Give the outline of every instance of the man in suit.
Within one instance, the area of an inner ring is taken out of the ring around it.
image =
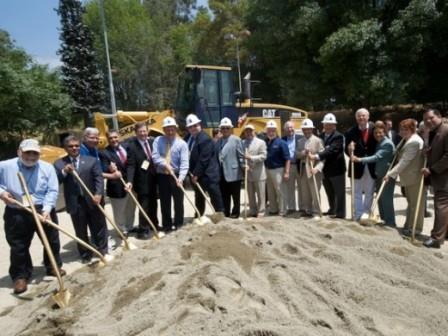
[[[303,136],[295,133],[295,125],[293,121],[287,121],[284,125],[284,129],[287,135],[281,138],[286,142],[289,150],[290,158],[290,175],[288,181],[285,182],[286,198],[286,206],[287,208],[286,215],[292,214],[297,210],[297,206],[296,199],[298,199],[299,210],[303,210],[303,204],[301,204],[301,198],[298,196],[301,195],[300,188],[300,177],[298,171],[298,159],[296,153],[297,145],[299,141]]]
[[[338,218],[345,218],[346,214],[346,199],[345,194],[346,180],[345,176],[346,168],[344,153],[344,136],[336,130],[337,120],[333,113],[327,113],[322,120],[324,131],[320,136],[324,144],[324,149],[313,156],[315,160],[325,160],[325,164],[323,168],[323,183],[325,191],[327,195],[329,206],[329,210],[324,214]]]
[[[394,145],[395,147],[400,143],[401,139],[401,137],[398,132],[393,129],[393,122],[390,116],[386,116],[383,121],[386,128],[386,137],[390,139]]]
[[[128,147],[127,186],[128,190],[133,189],[137,195],[137,199],[153,223],[156,227],[158,223],[157,214],[157,183],[156,172],[152,157],[152,150],[153,138],[148,137],[148,131],[146,123],[140,122],[135,124],[134,128],[136,137],[129,141]],[[139,222],[137,238],[146,240],[150,238],[151,227],[143,215],[139,212]]]
[[[356,111],[355,117],[357,124],[348,130],[345,134],[345,151],[350,157],[352,153],[359,158],[367,156],[372,156],[375,152],[377,142],[376,141],[373,134],[373,123],[369,123],[369,112],[366,108],[361,108]],[[361,162],[354,162],[354,172],[349,169],[349,176],[354,173],[355,184],[355,219],[359,220],[362,214],[369,212],[372,204],[375,185],[375,163],[370,163],[366,164]]]
[[[301,126],[304,136],[299,140],[296,151],[296,154],[299,160],[300,196],[303,208],[303,215],[311,217],[320,218],[320,213],[321,209],[319,208],[320,200],[320,191],[322,180],[322,172],[324,165],[324,160],[314,160],[315,154],[321,152],[323,149],[323,141],[313,134],[314,125],[311,119],[304,119]]]
[[[429,124],[431,128],[429,135],[429,147],[427,150],[427,156],[428,158],[427,167],[423,169],[424,176],[429,176],[434,192],[434,208],[435,212],[434,223],[430,239],[424,242],[425,246],[431,248],[439,248],[444,242],[448,233],[448,125],[444,123],[440,111],[433,109],[425,111],[424,116],[425,123]]]
[[[278,214],[282,216],[286,215],[286,184],[289,179],[290,169],[290,156],[288,147],[285,141],[277,136],[277,123],[273,120],[269,120],[266,125],[267,145],[267,157],[265,161],[267,176],[267,189],[269,205],[269,213],[272,215]]]
[[[108,233],[105,218],[101,211],[98,209],[97,205],[104,205],[103,193],[104,187],[104,183],[100,166],[95,158],[88,156],[81,156],[79,153],[80,143],[79,139],[72,135],[64,139],[64,148],[68,155],[56,161],[54,165],[60,183],[64,184],[64,195],[67,211],[71,217],[77,237],[88,243],[88,228],[90,231],[92,240],[95,247],[104,255],[108,253]],[[78,250],[82,260],[85,263],[90,262],[93,253],[78,243]],[[73,170],[77,172],[81,179],[94,196],[93,200],[72,175]]]
[[[188,172],[189,166],[189,159],[188,146],[186,142],[177,136],[177,124],[174,118],[170,117],[166,117],[163,121],[163,127],[164,135],[158,137],[154,140],[152,158],[156,168],[160,199],[162,216],[162,223],[164,231],[167,232],[178,229],[183,224],[184,216],[184,206],[183,204],[184,194],[181,188]],[[171,212],[171,202],[172,198],[174,202],[174,222],[172,221]]]
[[[123,233],[123,234],[127,236],[129,232],[133,230],[133,226],[135,214],[135,204],[129,194],[125,189],[125,187],[120,179],[123,178],[126,182],[127,178],[126,175],[128,156],[126,148],[119,141],[119,134],[117,130],[111,130],[107,132],[108,145],[100,154],[102,165],[107,170],[103,173],[103,177],[107,179],[106,186],[106,193],[109,198],[112,207],[115,223],[119,226]]]
[[[89,156],[94,157],[100,164],[100,159],[98,147],[99,141],[99,130],[96,128],[92,127],[88,127],[84,129],[83,140],[80,147],[80,155],[83,156]]]
[[[242,147],[242,143],[240,138],[232,134],[233,124],[229,118],[226,117],[221,120],[220,125],[222,136],[217,142],[217,147],[219,151],[219,159],[221,170],[220,186],[224,207],[224,213],[226,217],[238,218],[240,214],[240,200],[242,173],[244,166],[244,156]],[[233,201],[233,206],[231,211],[231,198]]]
[[[218,157],[214,142],[207,133],[202,130],[201,121],[195,114],[189,114],[186,119],[186,126],[189,133],[184,140],[187,142],[190,154],[189,165],[190,173],[195,195],[195,204],[202,216],[205,211],[205,199],[197,186],[198,183],[210,196],[210,200],[216,212],[224,212],[224,208],[219,184],[220,176],[220,169]]]
[[[249,204],[249,211],[248,216],[253,217],[263,217],[265,213],[265,205],[266,201],[265,198],[266,192],[265,188],[266,182],[266,175],[264,163],[267,156],[266,142],[260,139],[255,136],[255,127],[250,124],[246,124],[244,133],[245,137],[243,141],[243,147],[248,165],[248,172],[247,183],[248,181],[247,189]]]

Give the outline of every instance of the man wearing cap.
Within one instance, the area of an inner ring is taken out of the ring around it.
[[[320,136],[323,141],[324,146],[323,150],[316,154],[309,154],[310,158],[316,160],[325,160],[325,164],[323,168],[323,184],[328,199],[329,209],[325,214],[337,218],[345,218],[346,214],[345,177],[346,167],[344,153],[344,136],[335,129],[337,124],[336,117],[331,113],[327,113],[322,120],[324,131]]]
[[[152,157],[152,147],[154,139],[148,136],[148,129],[146,123],[142,122],[137,122],[134,127],[136,137],[129,141],[128,146],[128,157],[127,176],[128,180],[127,189],[133,189],[137,195],[138,202],[140,203],[154,225],[158,225],[157,212],[157,176],[155,166]],[[137,238],[145,240],[149,239],[151,227],[144,216],[140,211],[139,216],[139,223],[138,227]]]
[[[287,135],[281,138],[286,142],[288,146],[290,157],[290,166],[291,164],[289,180],[285,182],[286,186],[286,204],[287,210],[286,214],[292,214],[297,210],[296,199],[300,200],[299,201],[299,208],[302,209],[301,199],[299,196],[301,195],[300,188],[300,182],[298,163],[297,152],[297,148],[299,140],[304,137],[302,135],[296,134],[295,129],[295,125],[293,121],[287,121],[284,125],[284,129]],[[296,198],[296,189],[298,193]]]
[[[322,172],[324,165],[324,160],[315,161],[310,159],[309,155],[315,155],[323,150],[323,141],[313,134],[314,125],[311,119],[304,119],[301,126],[304,136],[299,140],[296,151],[296,154],[299,160],[300,194],[302,209],[305,216],[313,217],[318,217],[321,211],[319,206],[320,202],[320,191],[322,179]]]
[[[162,216],[162,223],[164,231],[168,232],[176,229],[183,225],[184,211],[183,201],[184,195],[181,187],[189,169],[189,159],[188,146],[186,142],[177,136],[177,124],[173,117],[166,117],[163,121],[163,130],[165,135],[158,137],[154,140],[152,158],[156,168]],[[174,223],[171,217],[171,198],[174,202]]]
[[[195,114],[189,114],[186,119],[186,126],[189,134],[185,138],[190,153],[189,168],[192,182],[195,194],[195,204],[202,216],[205,211],[205,199],[203,195],[197,187],[197,182],[209,195],[212,204],[216,212],[224,212],[224,208],[219,184],[220,176],[220,170],[218,154],[215,148],[215,144],[208,134],[203,131],[201,127],[201,121]]]
[[[220,187],[223,200],[224,210],[225,217],[238,218],[240,214],[240,200],[242,173],[244,166],[244,155],[240,138],[232,134],[233,124],[229,118],[225,117],[221,121],[219,125],[223,136],[217,141],[216,145],[219,152],[220,174],[221,172],[220,183]],[[231,210],[231,198],[233,201],[233,206]]]
[[[253,217],[263,217],[265,213],[265,205],[266,201],[265,198],[266,190],[265,192],[266,175],[264,163],[267,156],[267,150],[265,142],[255,136],[255,127],[250,124],[246,124],[244,132],[245,138],[243,141],[243,147],[248,165],[248,174],[247,178],[248,182],[247,189],[249,204],[249,211],[248,216]]]
[[[278,214],[282,216],[286,214],[286,199],[287,195],[286,190],[286,182],[288,181],[290,172],[290,158],[288,146],[282,139],[277,136],[277,125],[275,121],[269,120],[266,125],[267,145],[267,157],[265,161],[267,176],[267,190],[269,205],[269,214],[274,215]]]
[[[374,155],[376,148],[377,142],[374,137],[373,132],[374,127],[373,123],[369,122],[369,112],[366,108],[361,108],[356,111],[355,117],[357,125],[354,126],[345,133],[345,152],[349,157],[353,153],[356,157],[361,158]],[[372,204],[376,178],[375,169],[375,163],[354,162],[354,173],[349,168],[349,178],[354,174],[355,184],[355,219],[358,221],[363,213],[369,213]]]
[[[16,200],[27,206],[26,198],[17,174],[21,172],[24,177],[36,210],[41,214],[44,219],[50,219],[57,224],[55,208],[58,192],[58,182],[55,170],[50,164],[40,160],[40,147],[38,141],[31,139],[22,140],[17,153],[18,157],[0,162],[0,197],[6,204],[4,215],[5,233],[7,241],[10,247],[10,264],[9,273],[14,285],[14,293],[19,294],[25,292],[33,270],[32,259],[28,250],[37,227],[32,215],[15,204]],[[60,256],[60,244],[58,231],[45,224],[44,230],[59,268],[63,265]],[[44,249],[44,263],[47,275],[55,276],[47,254]],[[60,269],[61,275],[66,275],[65,271]]]
[[[68,155],[56,161],[54,165],[60,183],[64,184],[64,197],[66,205],[66,210],[70,215],[77,237],[89,244],[88,230],[90,231],[91,239],[97,250],[105,256],[108,252],[108,234],[106,220],[98,205],[104,206],[104,182],[100,166],[96,158],[89,156],[84,156],[80,155],[80,142],[77,137],[70,135],[64,139],[64,149]],[[81,245],[77,244],[78,250],[83,263],[91,262],[92,252]],[[77,173],[86,186],[94,196],[93,200],[73,175],[73,170]]]

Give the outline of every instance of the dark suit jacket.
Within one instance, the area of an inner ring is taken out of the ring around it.
[[[295,138],[296,148],[298,147],[298,143],[299,141],[303,136],[304,135],[295,134]],[[298,164],[300,163],[298,158],[297,158],[294,160],[291,159],[291,164]],[[281,140],[285,140],[283,141],[287,142],[287,136],[285,136],[281,138],[283,139]],[[294,155],[296,155],[295,153]]]
[[[128,182],[131,182],[133,186],[133,190],[140,195],[148,195],[153,194],[156,187],[156,173],[155,166],[151,158],[149,159],[150,165],[146,171],[140,167],[147,158],[146,154],[136,137],[128,142],[128,159],[127,176]],[[154,138],[150,137],[148,141],[151,151],[153,150],[153,144]]]
[[[430,149],[428,155],[428,162],[427,167],[430,169],[431,173],[430,177],[431,183],[435,191],[448,191],[448,125],[442,123],[438,128],[430,133],[430,144],[429,142]]]
[[[76,213],[78,206],[78,199],[80,196],[84,198],[90,209],[96,207],[89,195],[85,192],[75,179],[72,174],[63,175],[62,170],[66,164],[71,164],[72,162],[68,155],[54,162],[54,164],[60,184],[63,183],[64,187],[64,196],[66,204],[66,209],[68,213],[72,214]],[[79,156],[79,166],[77,172],[81,179],[86,185],[93,195],[104,195],[104,183],[100,166],[98,163],[97,159],[89,156]]]
[[[402,138],[401,137],[395,130],[391,130],[391,137],[390,139],[395,146],[397,146],[400,142]],[[388,136],[388,134],[385,135]]]
[[[189,163],[190,171],[193,175],[201,179],[201,178],[206,177],[210,181],[219,182],[220,174],[219,165],[218,154],[216,150],[215,144],[208,134],[203,131],[201,131],[197,136],[194,144],[191,150]],[[188,143],[190,136],[189,134],[184,140]]]
[[[127,165],[123,164],[121,160],[117,154],[115,148],[114,150],[111,146],[107,146],[104,150],[99,153],[103,168],[104,167],[108,167],[112,162],[116,164],[117,168],[121,173],[125,182],[127,179],[126,175],[127,171]],[[106,190],[107,196],[114,198],[121,198],[125,197],[127,193],[124,189],[123,184],[120,179],[108,179],[106,183]],[[127,153],[128,152],[125,146],[121,145]]]
[[[325,133],[320,134],[319,138],[320,137],[324,143],[324,149],[322,152],[318,153],[320,160],[325,160],[325,164],[323,169],[323,173],[325,177],[332,177],[341,175],[345,174],[346,170],[345,158],[344,153],[344,137],[339,131],[334,131],[325,141]]]
[[[368,134],[369,134],[367,145],[362,141],[361,132],[357,124],[349,129],[345,134],[345,151],[347,155],[351,155],[348,151],[348,145],[353,141],[355,145],[354,155],[360,158],[374,155],[376,148],[377,143],[373,135],[374,123],[369,122]],[[355,176],[354,174],[355,179],[359,179],[362,177],[364,170],[364,164],[360,162],[355,162],[354,164]],[[368,163],[368,168],[372,178],[376,179],[375,168],[375,163]],[[349,175],[351,178],[351,169],[349,169]]]

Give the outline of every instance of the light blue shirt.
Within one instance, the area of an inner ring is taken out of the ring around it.
[[[171,167],[175,173],[179,175],[179,180],[183,181],[188,173],[189,167],[189,154],[188,147],[187,143],[183,140],[177,137],[172,141],[170,143],[170,163]],[[158,173],[165,174],[166,162],[166,155],[168,147],[168,140],[166,136],[159,136],[154,140],[153,147],[152,157],[153,161],[156,166],[156,172]]]
[[[41,160],[33,167],[27,167],[21,163],[18,158],[0,161],[0,194],[8,192],[17,200],[23,203],[23,199],[25,199],[25,194],[21,186],[17,173],[20,171],[23,175],[32,198],[34,204],[43,206],[43,212],[49,212],[55,207],[58,195],[59,185],[55,169],[52,165]]]
[[[290,137],[288,136],[286,140],[288,146],[291,162],[291,163],[295,163],[296,155],[296,141],[295,136]]]

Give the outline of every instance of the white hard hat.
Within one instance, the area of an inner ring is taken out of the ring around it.
[[[167,117],[163,119],[163,123],[162,127],[164,128],[166,127],[173,126],[177,127],[177,124],[174,118],[170,117]]]
[[[40,146],[38,141],[34,139],[25,139],[20,143],[19,148],[21,151],[22,152],[26,152],[31,151],[39,153],[41,152]]]
[[[252,124],[248,124],[243,128],[246,129],[250,129],[255,130],[255,128]]]
[[[277,123],[273,120],[268,120],[266,124],[266,128],[273,128],[277,129]]]
[[[226,117],[224,118],[220,121],[219,127],[221,128],[222,127],[232,127],[233,129],[233,125],[230,119]]]
[[[189,127],[197,124],[201,122],[201,120],[194,114],[189,114],[186,119],[186,127]]]
[[[306,128],[306,129],[310,128],[314,128],[314,125],[312,120],[307,118],[302,121],[301,126],[302,129]]]
[[[322,121],[322,123],[333,124],[337,124],[336,118],[334,114],[330,113],[329,113],[325,115]]]

